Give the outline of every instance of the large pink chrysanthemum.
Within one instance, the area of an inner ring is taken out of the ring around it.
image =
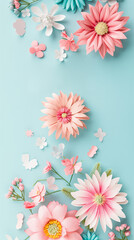
[[[38,211],[38,214],[34,214],[30,216],[27,223],[28,227],[28,228],[25,232],[30,236],[30,240],[54,240],[52,239],[59,240],[72,240],[76,239],[78,240],[82,240],[82,238],[80,235],[83,231],[83,230],[80,226],[79,220],[75,217],[75,215],[77,211],[71,211],[67,212],[67,206],[65,205],[61,205],[57,202],[50,202],[47,207],[45,206],[41,206]]]
[[[122,185],[118,184],[119,178],[116,178],[112,179],[112,175],[108,176],[107,175],[105,171],[100,177],[99,171],[98,173],[97,169],[94,175],[93,173],[92,179],[87,173],[86,175],[87,179],[84,180],[78,179],[79,184],[75,184],[75,185],[78,190],[78,191],[72,193],[72,195],[75,199],[72,203],[72,205],[77,206],[82,208],[77,212],[76,216],[79,216],[79,220],[81,221],[86,218],[85,222],[85,226],[91,225],[90,226],[90,228],[94,228],[94,230],[96,230],[98,223],[99,219],[104,233],[106,230],[106,226],[107,226],[112,229],[112,223],[111,219],[120,222],[120,218],[118,217],[125,218],[125,214],[123,213],[122,208],[119,204],[126,204],[127,202],[126,195],[128,194],[120,192]]]
[[[107,4],[103,7],[101,3],[98,0],[95,7],[89,5],[90,13],[84,12],[81,13],[84,19],[85,20],[78,21],[78,25],[79,24],[81,28],[74,33],[79,37],[78,44],[82,45],[86,44],[86,50],[88,55],[91,51],[95,50],[95,52],[99,50],[99,52],[102,58],[104,58],[106,53],[108,52],[109,54],[113,56],[115,50],[115,46],[122,48],[123,47],[122,43],[120,39],[126,39],[126,36],[123,34],[129,30],[128,28],[124,27],[129,18],[130,17],[122,17],[123,12],[118,12],[119,4],[117,3],[111,6],[110,8],[108,4]]]
[[[78,127],[82,128],[86,127],[85,123],[81,120],[86,120],[90,118],[84,113],[90,112],[89,111],[91,110],[84,106],[83,104],[84,100],[81,100],[81,97],[76,94],[70,93],[69,97],[65,94],[61,92],[60,91],[60,95],[53,94],[53,98],[46,98],[47,102],[42,102],[45,108],[47,108],[41,111],[47,115],[40,118],[41,121],[45,121],[45,122],[42,127],[47,127],[50,129],[49,134],[50,136],[55,130],[56,132],[56,139],[58,139],[62,133],[62,138],[64,138],[65,137],[69,142],[70,136],[72,134],[75,138],[78,133],[79,136],[79,132]]]

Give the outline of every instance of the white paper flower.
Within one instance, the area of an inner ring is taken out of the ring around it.
[[[10,235],[6,235],[6,239],[9,240],[13,240],[13,239]],[[17,236],[14,240],[19,240]]]
[[[53,148],[53,150],[52,155],[57,159],[64,157],[63,156],[63,152],[65,147],[66,146],[62,143],[57,146],[59,147],[55,146]]]
[[[100,142],[102,142],[104,137],[105,135],[106,137],[106,133],[101,130],[103,129],[99,128],[97,133],[94,134],[94,137],[95,135],[98,139],[99,137]]]
[[[62,48],[59,50],[55,50],[55,58],[62,62],[63,60],[64,62],[64,60],[67,56],[67,55]]]
[[[30,17],[31,14],[29,9],[28,8],[21,11],[22,14],[22,17]]]
[[[109,2],[107,3],[111,6],[115,4],[116,2],[117,4],[117,0],[100,0],[103,2]]]
[[[35,28],[39,31],[43,30],[46,26],[46,36],[50,36],[51,35],[53,31],[53,27],[59,30],[64,30],[65,26],[59,23],[57,23],[65,19],[65,15],[55,15],[59,7],[57,6],[59,5],[54,5],[49,14],[48,11],[47,7],[43,2],[41,5],[42,10],[38,7],[32,7],[32,12],[38,17],[34,17],[32,18],[34,22],[41,23]]]
[[[37,146],[42,150],[43,149],[48,145],[45,137],[41,137],[43,138],[37,138],[36,145]]]

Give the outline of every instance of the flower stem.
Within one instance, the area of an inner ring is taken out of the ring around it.
[[[70,186],[70,183],[63,177],[52,167],[52,171],[56,174],[63,180]]]
[[[69,185],[70,187],[71,183],[72,179],[73,179],[74,173],[74,171],[70,178]]]
[[[28,7],[29,7],[33,4],[39,1],[40,0],[33,0],[32,2],[28,2],[24,0],[22,0],[20,1],[24,3],[25,4],[22,4],[26,6],[24,7],[20,10],[19,9],[20,12]]]
[[[56,190],[58,191],[48,192],[47,193],[45,196],[46,196],[56,193],[61,192],[61,190]]]
[[[30,236],[29,235],[26,239],[25,237],[25,240],[29,239]]]

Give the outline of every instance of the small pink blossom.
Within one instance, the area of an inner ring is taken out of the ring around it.
[[[108,236],[112,239],[110,240],[114,240],[115,236],[114,232],[110,232],[109,234],[108,232]]]
[[[20,5],[19,1],[18,0],[14,0],[14,4],[16,9],[19,9]]]
[[[33,132],[31,130],[27,130],[26,132],[26,136],[29,137],[33,136]]]
[[[26,202],[24,202],[24,206],[26,209],[30,209],[35,207],[37,205],[33,202],[24,201]]]
[[[45,185],[44,185],[39,182],[34,186],[34,190],[33,188],[29,194],[29,196],[34,202],[35,203],[37,204],[44,201],[44,197],[46,192]]]
[[[71,36],[69,37],[66,33],[66,31],[63,31],[61,35],[64,39],[61,39],[60,42],[60,48],[64,49],[64,50],[68,51],[70,47],[70,50],[76,52],[77,51],[79,47],[77,43],[76,44],[74,40],[74,36],[71,32]]]
[[[19,182],[19,178],[17,177],[13,180],[16,181],[17,184]]]
[[[126,231],[125,234],[125,236],[130,236],[131,232],[130,231]]]
[[[71,159],[66,159],[62,160],[62,164],[67,167],[64,169],[66,175],[72,175],[74,172],[77,173],[82,171],[82,167],[81,169],[82,163],[81,162],[77,163],[78,157],[78,155],[76,158],[72,157]]]
[[[9,191],[12,192],[13,192],[13,188],[14,187],[10,186]]]
[[[16,186],[16,181],[14,179],[12,182],[12,185]]]
[[[50,162],[47,161],[47,163],[46,161],[47,165],[43,170],[44,175],[46,173],[47,173],[52,170],[52,166]]]
[[[116,228],[116,231],[120,232],[120,227],[118,226],[116,226],[115,230]]]
[[[44,44],[37,44],[39,43],[35,40],[34,40],[31,45],[33,46],[31,47],[30,47],[29,51],[31,54],[35,54],[35,56],[39,57],[37,58],[42,58],[44,55],[43,51],[47,50],[46,49],[46,45]]]
[[[22,181],[22,179],[20,177],[19,180],[20,184]]]
[[[6,197],[8,200],[11,196],[13,194],[9,191],[7,195],[6,193]]]
[[[19,183],[19,189],[20,191],[24,191],[24,185],[21,183]]]
[[[127,224],[123,224],[120,226],[120,230],[124,230],[127,226]]]

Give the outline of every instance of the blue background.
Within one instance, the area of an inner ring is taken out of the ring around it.
[[[7,1],[1,1],[0,15],[1,19],[0,24],[1,28],[0,49],[0,107],[1,113],[0,136],[1,140],[0,193],[1,202],[0,207],[0,239],[5,239],[5,234],[10,234],[14,239],[16,235],[21,240],[25,239],[26,236],[22,230],[16,231],[16,214],[22,211],[25,215],[25,220],[29,216],[29,212],[23,209],[21,203],[16,203],[4,198],[12,180],[17,176],[23,178],[27,195],[36,179],[44,177],[41,172],[45,164],[46,160],[51,160],[57,169],[61,169],[61,162],[52,157],[52,147],[63,141],[66,146],[64,155],[68,157],[79,155],[79,159],[83,161],[83,167],[85,172],[90,172],[95,163],[99,161],[103,170],[112,168],[114,176],[120,176],[120,181],[123,185],[123,191],[128,193],[129,204],[123,208],[127,216],[126,220],[122,221],[134,226],[134,193],[133,189],[134,177],[133,149],[134,135],[134,115],[133,111],[134,95],[134,79],[133,75],[134,45],[134,13],[133,15],[134,4],[133,0],[125,0],[120,2],[120,10],[125,12],[125,16],[131,16],[126,26],[132,29],[126,34],[128,39],[123,41],[124,49],[118,49],[117,47],[114,58],[107,54],[103,61],[98,53],[93,52],[86,56],[85,46],[82,46],[77,53],[68,52],[68,57],[63,64],[56,60],[54,51],[59,48],[60,32],[56,30],[50,38],[45,36],[44,31],[38,33],[35,29],[36,25],[31,18],[25,19],[26,23],[26,34],[22,38],[16,35],[15,30],[12,25],[17,19],[9,10]],[[48,138],[48,129],[41,129],[42,122],[38,119],[42,116],[40,110],[42,107],[41,101],[54,92],[59,94],[60,90],[68,94],[71,92],[80,94],[85,100],[86,106],[90,108],[91,112],[89,113],[90,119],[87,123],[87,130],[80,131],[80,135],[75,139],[71,138],[70,142],[64,141],[60,139],[56,141],[54,134]],[[59,13],[66,15],[65,25],[68,34],[79,29],[76,20],[83,18],[80,13],[65,12],[60,5]],[[29,48],[33,40],[36,40],[47,45],[47,50],[43,59],[39,59],[29,53]],[[25,153],[29,153],[31,158],[37,158],[39,165],[36,169],[29,171],[22,166],[21,157]],[[44,135],[48,141],[48,147],[42,151],[35,145],[37,137],[42,137]],[[47,198],[46,204],[53,199],[68,203],[69,209],[73,209],[69,200],[59,194]],[[94,136],[94,134],[100,126],[107,134],[102,144]],[[100,148],[94,159],[89,159],[87,155],[88,150],[92,145],[96,145]],[[108,239],[107,233],[104,235],[100,227],[96,231],[102,240]],[[26,137],[25,133],[27,129],[33,130],[35,134],[32,138]],[[54,0],[45,1],[49,9],[53,6]],[[23,229],[27,228],[25,223]],[[132,235],[129,239],[134,239]]]

